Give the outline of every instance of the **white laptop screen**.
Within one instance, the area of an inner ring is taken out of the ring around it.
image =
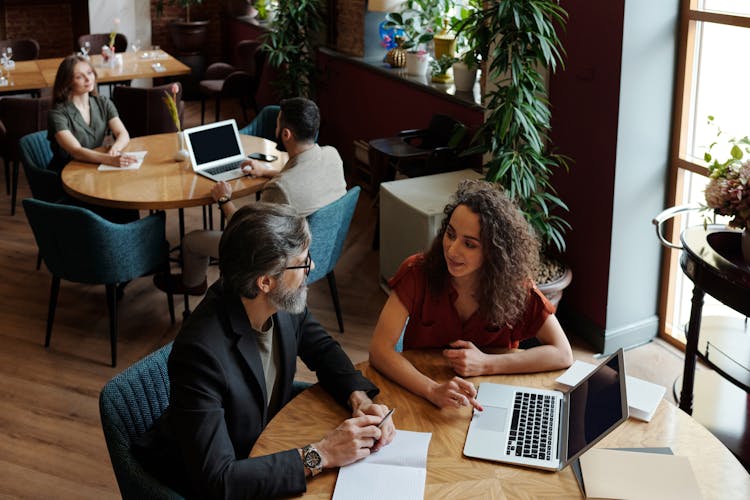
[[[222,125],[210,128],[204,128],[194,131],[188,131],[190,142],[194,156],[196,167],[198,167],[209,163],[242,154],[242,150],[239,147],[233,125],[230,121]]]
[[[594,444],[610,430],[627,418],[627,404],[625,390],[625,378],[622,349],[613,355],[571,391],[569,395],[569,406],[570,410],[568,428],[566,462]]]

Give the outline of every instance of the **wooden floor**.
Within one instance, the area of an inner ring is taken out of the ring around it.
[[[0,408],[0,498],[116,498],[119,494],[99,422],[98,397],[101,387],[120,370],[174,338],[180,325],[170,325],[165,295],[154,287],[151,278],[141,278],[128,285],[120,305],[119,367],[110,368],[107,316],[103,286],[87,286],[62,282],[50,350],[43,347],[50,277],[46,269],[35,271],[36,247],[22,208],[12,218],[9,214],[9,197],[0,197]],[[338,339],[355,362],[365,361],[371,332],[386,297],[377,284],[378,254],[370,248],[374,229],[375,209],[371,198],[362,194],[342,257],[335,271],[344,314],[346,334],[339,334],[325,279],[310,286],[309,303],[317,318]],[[667,396],[671,399],[671,384],[681,371],[681,354],[663,342],[657,341],[627,352],[628,373],[668,386]],[[592,350],[575,339],[575,332],[568,332],[574,344],[576,358],[591,361]],[[200,209],[186,210],[188,230],[201,228]],[[176,213],[168,212],[168,236],[171,242],[177,243]],[[199,103],[188,103],[187,124],[199,122]],[[22,172],[19,182],[19,200],[30,195]],[[313,380],[307,370],[301,369],[298,378]],[[215,278],[218,270],[213,266],[210,278]]]

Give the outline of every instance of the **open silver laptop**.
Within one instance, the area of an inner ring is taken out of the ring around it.
[[[467,435],[464,452],[466,456],[550,470],[561,470],[627,419],[628,415],[623,350],[619,349],[567,393],[491,383],[480,384],[477,398],[484,408],[483,412],[474,411]]]
[[[215,181],[227,181],[247,175],[240,169],[241,161],[246,160],[235,120],[231,119],[186,129],[184,133],[186,144],[195,173],[199,174]]]

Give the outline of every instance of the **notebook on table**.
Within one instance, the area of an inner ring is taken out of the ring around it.
[[[477,398],[484,408],[483,412],[474,411],[467,435],[464,451],[466,456],[550,470],[561,470],[604,437],[628,418],[628,410],[623,350],[619,349],[568,392],[535,389],[526,387],[487,383],[480,384]]]
[[[235,120],[231,119],[186,129],[184,133],[186,145],[189,152],[194,172],[215,181],[228,181],[247,175],[242,171],[240,166],[245,156]]]

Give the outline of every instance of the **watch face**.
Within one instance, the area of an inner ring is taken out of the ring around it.
[[[304,455],[305,461],[305,465],[309,468],[314,469],[320,467],[322,461],[320,456],[317,450],[313,449],[307,449]]]

